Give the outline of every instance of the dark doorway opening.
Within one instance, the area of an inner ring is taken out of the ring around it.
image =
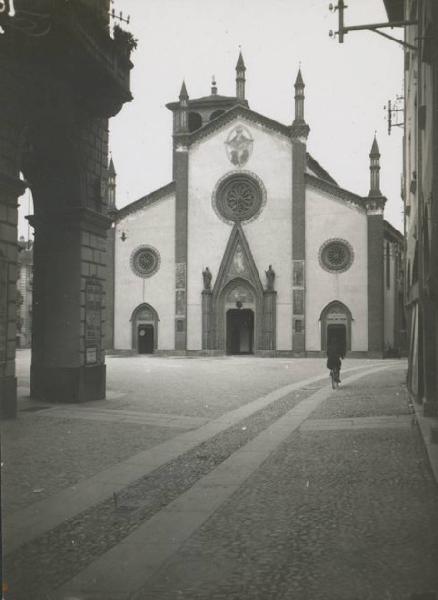
[[[254,327],[254,314],[252,310],[248,309],[231,309],[227,311],[226,345],[227,349],[227,354],[253,354]]]
[[[327,348],[332,346],[336,346],[341,355],[345,356],[347,349],[347,332],[345,324],[329,324],[327,327]]]
[[[149,324],[143,324],[138,326],[138,352],[141,354],[149,354],[153,353],[154,347],[154,329],[153,325]]]

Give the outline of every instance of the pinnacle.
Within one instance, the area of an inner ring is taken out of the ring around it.
[[[189,97],[187,91],[186,85],[184,80],[183,80],[180,92],[179,98],[180,100],[185,99],[187,100]]]
[[[238,60],[236,66],[236,71],[245,71],[246,69],[242,54],[241,50],[240,52],[239,50],[239,55]]]
[[[108,168],[108,172],[110,176],[115,176],[116,174],[114,165],[112,157],[111,156]]]
[[[370,153],[370,156],[380,156],[379,148],[378,145],[377,140],[375,135],[374,138]]]
[[[302,76],[301,69],[299,68],[295,83],[295,87],[304,87],[305,85]]]

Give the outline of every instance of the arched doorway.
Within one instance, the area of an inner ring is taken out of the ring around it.
[[[134,310],[131,318],[132,326],[132,349],[141,354],[151,354],[158,348],[158,325],[159,319],[156,310],[150,305],[146,303],[143,303]]]
[[[350,310],[341,302],[337,301],[333,301],[325,307],[321,313],[320,319],[321,325],[321,350],[326,351],[328,346],[335,344],[344,355],[351,350],[351,326],[352,316]]]
[[[234,308],[227,311],[226,318],[226,346],[227,354],[252,354],[254,342],[254,314],[253,310],[249,309]]]
[[[139,354],[152,354],[154,350],[154,324],[138,324],[137,329],[137,348]]]
[[[256,297],[251,285],[245,280],[239,278],[230,282],[226,287],[222,296],[223,304],[222,313],[224,317],[223,328],[224,328],[225,348],[227,354],[252,354],[256,345],[256,337],[255,326],[257,310],[256,307]]]

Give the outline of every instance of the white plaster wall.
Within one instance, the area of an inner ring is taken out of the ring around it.
[[[310,351],[321,350],[320,314],[327,304],[335,300],[342,301],[350,310],[353,316],[351,351],[366,351],[368,347],[368,333],[367,314],[368,310],[367,291],[367,218],[364,210],[308,185],[306,191],[306,349]],[[319,250],[323,243],[332,238],[340,238],[349,242],[354,249],[354,262],[347,272],[336,274],[325,271],[319,264]]]
[[[169,195],[149,206],[139,210],[118,222],[116,226],[115,269],[115,349],[132,349],[132,338],[131,317],[134,310],[138,305],[145,302],[151,305],[157,312],[159,317],[158,332],[158,350],[174,349],[175,279],[175,195]],[[144,279],[135,275],[130,266],[130,258],[133,251],[139,246],[144,244],[152,246],[158,250],[161,258],[160,268],[152,277]],[[123,231],[128,238],[123,242],[120,238]]]
[[[385,240],[384,253],[384,336],[384,345],[385,349],[394,348],[395,342],[394,338],[395,316],[396,290],[396,273],[395,250],[395,244],[389,243],[390,265],[389,288],[387,284],[387,262],[386,260],[387,244]]]
[[[202,316],[201,311],[202,271],[208,265],[213,275],[213,285],[233,226],[226,224],[217,216],[212,207],[212,194],[219,179],[225,175],[239,170],[227,158],[225,142],[231,130],[238,124],[244,125],[251,133],[254,140],[252,154],[241,170],[254,173],[262,180],[267,192],[267,202],[259,217],[243,227],[264,286],[265,282],[264,272],[271,263],[276,273],[275,287],[277,291],[278,312],[277,327],[277,348],[281,350],[291,349],[291,192],[292,185],[291,143],[285,136],[240,117],[193,145],[190,150],[189,165],[188,261],[188,348],[194,350],[202,348]]]

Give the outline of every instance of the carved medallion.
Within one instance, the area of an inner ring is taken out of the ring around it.
[[[234,128],[230,132],[225,143],[227,155],[231,163],[236,166],[244,166],[248,160],[252,152],[253,146],[253,139],[248,129],[241,125],[239,125]]]
[[[133,272],[138,276],[144,278],[151,277],[159,269],[160,263],[160,256],[157,250],[150,246],[144,245],[139,247],[132,253],[130,261]]]
[[[228,222],[244,222],[256,218],[262,209],[264,201],[264,190],[258,180],[244,172],[240,172],[228,176],[221,180],[216,189],[214,194],[213,205],[215,210],[222,219]]]
[[[320,249],[319,256],[320,265],[327,271],[332,272],[344,272],[348,270],[353,262],[354,254],[352,247],[346,240],[338,239],[332,239],[325,242]]]

